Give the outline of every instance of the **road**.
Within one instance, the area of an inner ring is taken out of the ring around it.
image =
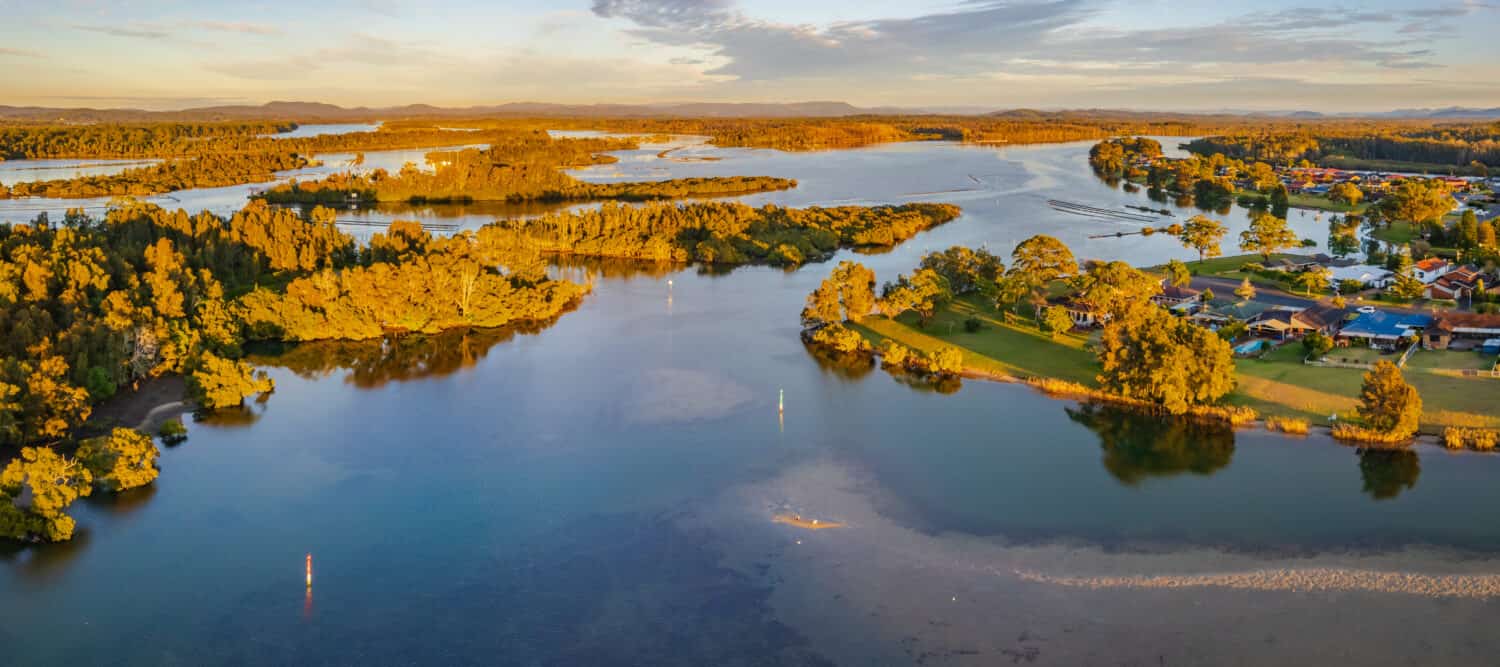
[[[1293,294],[1276,288],[1257,284],[1255,300],[1269,305],[1299,308],[1305,308],[1321,302],[1326,304],[1330,299],[1315,299]],[[1241,285],[1241,280],[1210,276],[1193,276],[1189,286],[1199,290],[1210,289],[1216,297],[1233,298],[1234,290]],[[1384,311],[1431,314],[1432,309],[1387,303],[1369,300],[1357,302],[1349,295],[1345,295],[1351,308],[1366,305],[1372,305]],[[1366,293],[1373,294],[1373,289]]]

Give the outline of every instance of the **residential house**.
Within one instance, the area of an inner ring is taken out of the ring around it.
[[[1315,258],[1299,257],[1283,257],[1272,261],[1267,267],[1268,269],[1293,273],[1302,272],[1317,268],[1321,268],[1322,264]]]
[[[1341,308],[1319,304],[1301,310],[1282,308],[1265,311],[1249,322],[1249,330],[1253,333],[1276,337],[1280,339],[1294,338],[1317,332],[1332,336],[1337,333],[1344,320],[1345,311]]]
[[[1487,339],[1500,338],[1500,315],[1450,312],[1437,314],[1434,323],[1424,331],[1424,345],[1431,349],[1470,349],[1483,345]]]
[[[1272,309],[1271,305],[1256,301],[1241,301],[1230,303],[1217,303],[1208,308],[1191,315],[1190,319],[1195,323],[1215,330],[1232,322],[1249,322],[1265,312]]]
[[[1151,301],[1168,308],[1182,304],[1200,300],[1202,296],[1202,291],[1189,287],[1164,284],[1161,293],[1151,297]]]
[[[1433,323],[1434,318],[1427,314],[1378,310],[1372,313],[1362,313],[1344,325],[1337,335],[1339,340],[1351,342],[1365,342],[1371,347],[1386,349],[1398,346],[1402,341],[1419,335]]]
[[[1331,280],[1336,284],[1346,281],[1357,281],[1367,288],[1385,288],[1395,281],[1393,272],[1380,267],[1368,265],[1354,265],[1352,266],[1336,267],[1331,269]]]
[[[1075,327],[1085,328],[1101,327],[1111,319],[1109,314],[1100,310],[1085,302],[1069,297],[1056,297],[1048,300],[1049,305],[1063,306],[1066,310]]]
[[[1440,277],[1454,269],[1453,265],[1441,258],[1428,258],[1415,263],[1413,267],[1413,276],[1423,283],[1428,284],[1432,283]]]
[[[1455,300],[1470,297],[1483,278],[1483,274],[1469,267],[1460,267],[1440,276],[1425,288],[1423,296],[1429,299],[1442,299]]]

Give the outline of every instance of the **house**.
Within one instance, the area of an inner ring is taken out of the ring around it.
[[[1362,313],[1342,327],[1337,335],[1338,339],[1352,342],[1357,341],[1367,342],[1371,347],[1389,348],[1398,345],[1402,340],[1419,335],[1424,330],[1433,324],[1434,317],[1424,314],[1378,310],[1372,313]]]
[[[1456,300],[1461,298],[1470,297],[1483,278],[1483,274],[1469,267],[1460,267],[1441,276],[1425,288],[1423,296],[1429,299],[1443,299]]]
[[[1060,306],[1065,308],[1075,327],[1084,328],[1101,327],[1110,320],[1110,315],[1085,302],[1069,297],[1057,297],[1048,300],[1049,305]]]
[[[1430,284],[1453,269],[1452,265],[1447,261],[1437,258],[1428,258],[1413,264],[1413,276],[1425,284]]]
[[[1202,291],[1189,287],[1166,284],[1162,287],[1162,292],[1151,297],[1151,301],[1165,307],[1169,307],[1200,300],[1202,296]]]
[[[1487,339],[1500,337],[1500,315],[1468,313],[1445,312],[1437,315],[1432,325],[1424,331],[1424,345],[1430,349],[1471,349],[1484,344]]]
[[[1249,322],[1272,308],[1269,304],[1256,301],[1242,301],[1230,303],[1220,303],[1191,315],[1190,319],[1195,323],[1212,329],[1216,329],[1232,322]]]
[[[1313,258],[1299,257],[1283,257],[1272,261],[1266,268],[1273,270],[1291,273],[1301,272],[1322,267],[1319,261]]]
[[[1331,269],[1331,280],[1336,284],[1346,281],[1357,281],[1367,288],[1383,288],[1389,286],[1394,280],[1394,273],[1381,267],[1367,265],[1355,265],[1351,266],[1337,267]]]
[[[1301,336],[1316,332],[1332,336],[1338,332],[1344,318],[1344,309],[1322,304],[1299,310],[1282,308],[1265,311],[1250,321],[1248,327],[1251,332],[1283,339]]]

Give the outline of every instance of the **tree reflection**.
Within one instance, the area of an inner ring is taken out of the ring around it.
[[[369,389],[381,387],[387,383],[446,376],[475,365],[496,345],[513,339],[517,333],[534,334],[551,325],[550,321],[542,324],[491,329],[455,330],[433,335],[403,335],[363,341],[326,341],[278,346],[266,346],[252,355],[251,360],[258,365],[282,367],[306,378],[324,377],[337,371],[349,371],[344,380],[360,388]]]
[[[962,386],[962,381],[960,377],[949,375],[934,375],[922,373],[913,373],[901,367],[897,367],[887,364],[882,364],[882,368],[894,379],[899,383],[918,391],[950,395],[956,393]]]
[[[1363,448],[1357,450],[1359,465],[1364,491],[1376,500],[1384,500],[1396,497],[1405,490],[1414,488],[1421,471],[1419,458],[1416,452],[1406,449],[1391,449]]]
[[[1100,438],[1105,469],[1124,485],[1135,485],[1149,478],[1172,476],[1186,472],[1202,475],[1210,475],[1229,464],[1234,453],[1234,432],[1227,426],[1147,415],[1119,407],[1099,404],[1085,404],[1065,409],[1070,419],[1090,429]]]
[[[860,354],[844,354],[818,346],[805,344],[804,348],[822,370],[846,380],[858,380],[869,374],[875,368],[875,360],[868,355]]]

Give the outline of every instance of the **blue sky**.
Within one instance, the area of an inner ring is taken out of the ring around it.
[[[1198,2],[1083,0],[567,0],[543,3],[466,0],[253,0],[231,3],[169,1],[0,0],[0,104],[156,108],[295,99],[354,105],[421,103],[463,105],[516,101],[595,102],[844,100],[859,105],[1077,108],[1378,110],[1407,107],[1500,106],[1500,0],[1371,1],[1341,5],[1279,0]]]

